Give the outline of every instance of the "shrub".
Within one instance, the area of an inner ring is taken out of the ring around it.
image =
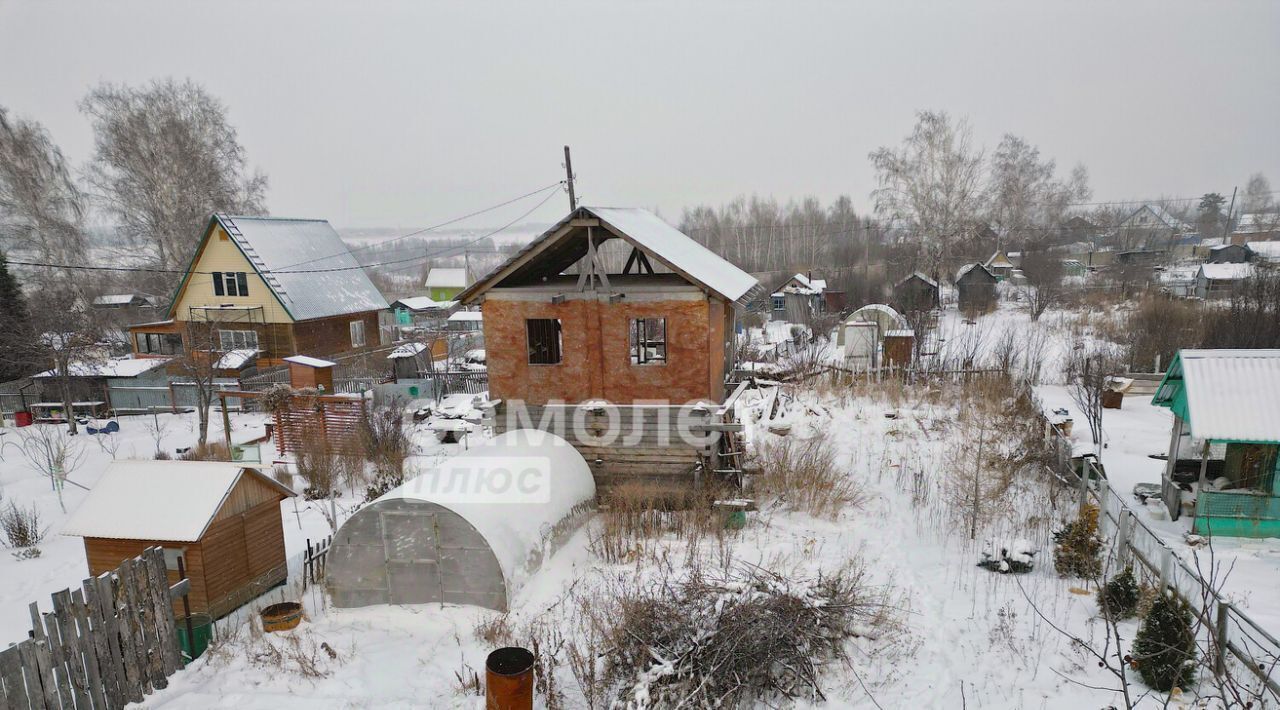
[[[1106,614],[1115,619],[1121,619],[1133,616],[1137,611],[1140,594],[1136,579],[1131,566],[1127,566],[1124,570],[1106,583],[1099,591],[1097,597],[1098,605]]]
[[[714,490],[697,491],[642,482],[625,482],[614,486],[600,494],[601,509],[598,532],[591,537],[591,549],[597,556],[611,563],[627,561],[643,555],[653,541],[668,536],[693,541],[705,533],[723,529],[724,525],[713,510]]]
[[[1157,595],[1136,636],[1133,648],[1132,660],[1147,685],[1165,693],[1176,687],[1184,687],[1192,681],[1193,661],[1196,653],[1191,611],[1187,604],[1172,594],[1166,592]]]
[[[37,545],[43,541],[46,530],[41,524],[39,510],[34,505],[29,508],[21,507],[12,501],[5,507],[0,509],[0,528],[3,532],[6,546],[19,550],[34,550],[34,554],[28,552],[19,554],[23,557],[32,557],[39,556]]]
[[[396,402],[367,409],[360,427],[360,438],[366,459],[373,464],[378,475],[388,474],[391,478],[402,477],[405,462],[410,453],[410,441],[404,429],[404,411]]]
[[[192,461],[230,461],[230,456],[225,444],[221,442],[207,442],[203,444],[197,444],[189,449],[179,457],[181,460]]]
[[[1096,578],[1101,572],[1101,562],[1100,555],[1103,543],[1097,534],[1099,509],[1095,506],[1090,505],[1085,507],[1076,520],[1067,522],[1061,529],[1053,533],[1055,544],[1054,558],[1055,568],[1060,576],[1074,576],[1090,579]]]

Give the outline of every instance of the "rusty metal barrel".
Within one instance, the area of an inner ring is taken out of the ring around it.
[[[519,647],[502,647],[490,653],[486,661],[486,710],[531,710],[533,706],[534,682],[533,672],[534,656],[529,650]]]

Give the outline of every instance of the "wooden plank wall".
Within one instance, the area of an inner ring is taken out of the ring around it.
[[[278,452],[283,455],[297,452],[306,442],[316,439],[326,442],[335,453],[346,455],[360,455],[359,428],[364,416],[364,403],[363,399],[293,397],[288,406],[277,409],[274,416]]]
[[[55,710],[114,710],[132,702],[141,702],[148,693],[167,687],[167,678],[183,667],[162,550],[153,546],[137,557],[128,559],[116,570],[84,581],[80,589],[68,589],[52,594],[52,612],[41,612],[34,601],[30,606],[33,630],[30,638],[0,651],[0,708]]]

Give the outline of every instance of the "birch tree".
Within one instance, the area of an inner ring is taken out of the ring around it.
[[[76,185],[62,153],[43,126],[35,122],[12,117],[0,106],[0,248],[11,257],[60,264],[76,261],[84,255],[86,244],[83,228],[84,197]]]
[[[89,92],[79,105],[92,123],[96,148],[88,172],[88,180],[98,199],[130,241],[147,252],[155,266],[165,269],[183,269],[211,213],[263,214],[267,180],[260,172],[250,172],[245,154],[223,104],[197,83],[167,79],[139,87],[103,83]]]

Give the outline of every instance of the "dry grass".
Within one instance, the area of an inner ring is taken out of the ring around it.
[[[591,538],[591,549],[600,558],[611,563],[631,562],[649,557],[658,541],[665,539],[683,540],[692,548],[708,535],[722,537],[727,533],[723,517],[711,506],[717,496],[713,489],[692,490],[638,482],[626,482],[609,489],[602,497],[598,521]]]
[[[180,460],[193,461],[230,461],[230,455],[224,442],[217,442],[215,441],[193,446],[180,456]]]
[[[761,443],[754,460],[758,473],[751,478],[751,490],[757,499],[763,501],[775,501],[790,509],[805,512],[817,517],[836,518],[842,511],[860,507],[867,501],[867,493],[846,469],[836,464],[835,450],[824,435],[807,439],[780,437],[772,438]]]

